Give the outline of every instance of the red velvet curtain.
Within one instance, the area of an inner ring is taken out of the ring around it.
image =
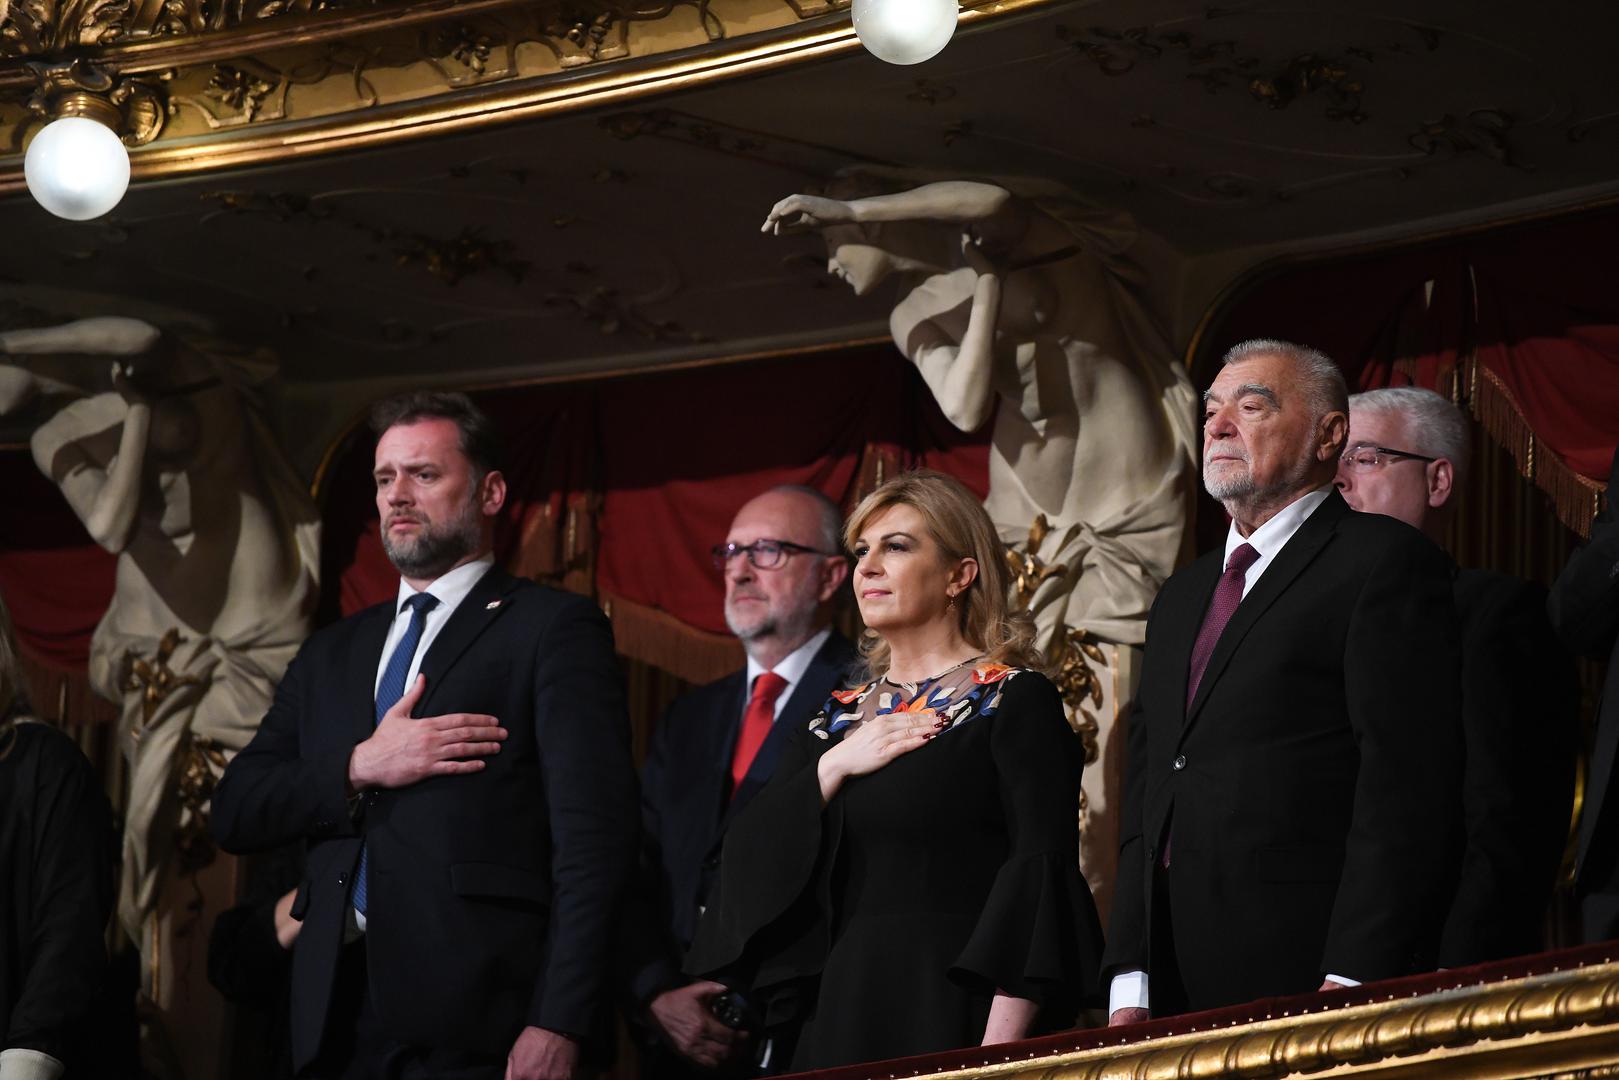
[[[813,486],[847,508],[882,476],[910,466],[933,466],[960,478],[981,495],[987,491],[987,430],[964,436],[945,420],[912,366],[888,346],[560,386],[513,387],[474,394],[507,435],[509,500],[497,538],[497,557],[514,571],[599,596],[612,614],[621,651],[695,681],[716,677],[740,662],[740,653],[725,629],[721,608],[724,585],[709,556],[743,502],[774,483]],[[393,595],[398,580],[381,551],[369,486],[371,435],[356,430],[337,454],[322,490],[327,618],[347,614]]]
[[[0,515],[0,591],[16,625],[22,647],[31,660],[57,671],[84,671],[91,637],[113,591],[115,559],[94,543],[66,503],[57,487],[40,473],[26,449],[0,451],[0,489],[6,493],[7,511]]]

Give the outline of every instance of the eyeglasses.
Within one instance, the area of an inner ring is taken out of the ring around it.
[[[728,543],[716,545],[711,549],[713,559],[717,568],[724,571],[732,559],[745,555],[753,568],[763,570],[777,569],[784,565],[790,555],[798,553],[811,554],[826,557],[837,557],[833,554],[806,546],[782,540],[762,539],[749,544]]]
[[[1360,471],[1370,471],[1398,459],[1408,459],[1431,463],[1438,460],[1438,458],[1380,446],[1362,445],[1347,450],[1341,457],[1341,463]]]

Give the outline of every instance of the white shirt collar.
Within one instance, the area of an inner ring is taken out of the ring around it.
[[[831,627],[825,627],[769,670],[749,656],[747,664],[745,693],[749,693],[757,677],[767,670],[773,671],[787,682],[787,687],[780,699],[785,699],[802,678],[810,663],[831,634]]]
[[[1225,546],[1225,559],[1221,566],[1229,564],[1232,553],[1244,543],[1251,545],[1266,564],[1277,555],[1307,519],[1326,499],[1334,487],[1329,484],[1303,495],[1279,511],[1247,537],[1241,536],[1234,520],[1230,525]],[[1250,573],[1250,581],[1258,575]]]
[[[470,562],[454,568],[433,581],[423,591],[435,596],[439,602],[436,610],[446,615],[458,607],[475,585],[494,564],[494,556],[490,553]],[[401,578],[396,599],[395,613],[397,617],[405,602],[418,592]]]

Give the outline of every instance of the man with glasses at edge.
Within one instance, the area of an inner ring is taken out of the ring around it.
[[[1463,792],[1468,839],[1459,886],[1447,920],[1440,953],[1441,966],[1456,967],[1540,951],[1545,947],[1545,918],[1568,835],[1578,743],[1578,683],[1573,661],[1558,641],[1546,613],[1547,592],[1542,586],[1494,571],[1457,568],[1453,574],[1453,594],[1462,626],[1462,708],[1465,749]],[[1340,462],[1336,485],[1352,509],[1396,517],[1441,543],[1470,463],[1469,426],[1458,407],[1436,392],[1399,386],[1351,395],[1349,444]]]
[[[687,980],[680,967],[716,870],[721,844],[728,824],[771,777],[786,731],[811,721],[857,657],[853,645],[830,625],[849,573],[841,547],[841,512],[826,496],[808,487],[779,486],[754,497],[738,511],[726,539],[712,553],[725,581],[724,618],[748,654],[745,668],[676,699],[655,729],[642,777],[643,858],[621,941],[621,983],[642,1052],[642,1076],[660,1078],[698,1075],[698,1067],[743,1074],[778,1071],[789,1055],[728,1024],[738,1023],[737,998],[717,982]]]

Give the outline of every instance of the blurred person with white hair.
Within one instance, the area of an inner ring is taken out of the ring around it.
[[[1540,951],[1545,947],[1545,918],[1568,835],[1578,743],[1578,682],[1572,659],[1558,641],[1546,613],[1547,592],[1542,586],[1495,571],[1453,568],[1453,591],[1462,630],[1462,704],[1466,759],[1463,791],[1468,843],[1458,890],[1446,926],[1440,957],[1444,966],[1460,966]],[[1395,386],[1350,396],[1350,440],[1340,462],[1336,485],[1352,509],[1399,518],[1441,544],[1471,462],[1468,422],[1454,402],[1428,389]]]

